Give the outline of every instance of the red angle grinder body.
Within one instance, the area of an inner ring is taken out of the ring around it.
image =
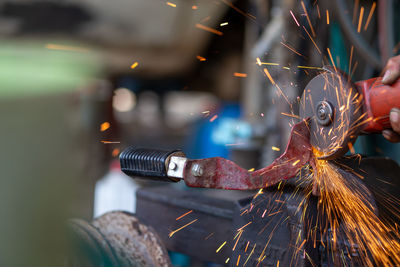
[[[400,79],[392,85],[382,85],[380,77],[353,83],[346,74],[337,70],[327,69],[312,79],[305,88],[300,104],[300,116],[302,120],[293,126],[285,152],[270,165],[262,169],[252,172],[242,168],[231,161],[220,157],[193,160],[186,158],[180,150],[166,151],[147,149],[138,149],[131,147],[127,148],[120,154],[121,170],[129,176],[145,178],[153,180],[174,181],[184,180],[187,186],[194,187],[213,188],[237,190],[251,190],[264,188],[275,184],[283,180],[296,176],[303,167],[309,164],[313,167],[315,159],[311,148],[314,147],[323,153],[322,159],[329,160],[339,157],[345,154],[360,133],[378,133],[385,129],[390,128],[389,115],[391,109],[395,107],[400,108]]]

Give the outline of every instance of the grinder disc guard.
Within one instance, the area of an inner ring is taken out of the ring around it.
[[[324,154],[319,158],[326,159],[333,159],[341,156],[346,153],[357,137],[362,119],[361,115],[363,114],[362,105],[362,96],[358,92],[356,87],[351,81],[349,77],[344,73],[329,69],[319,74],[308,83],[303,93],[300,104],[300,118],[310,118],[310,144]]]

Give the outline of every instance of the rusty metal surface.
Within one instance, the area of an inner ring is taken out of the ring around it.
[[[224,189],[247,190],[264,188],[275,184],[283,180],[294,177],[306,163],[310,161],[312,155],[309,140],[310,133],[308,128],[307,121],[304,120],[293,126],[288,144],[284,153],[269,166],[259,170],[251,172],[238,166],[233,162],[220,157],[196,160],[188,160],[185,168],[184,179],[187,186],[194,187],[213,188]],[[201,167],[203,171],[201,175],[194,174],[192,170],[195,164]]]

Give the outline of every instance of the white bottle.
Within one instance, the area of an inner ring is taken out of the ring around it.
[[[110,169],[108,173],[102,178],[96,182],[95,188],[94,199],[94,217],[97,217],[107,212],[117,210],[121,211],[125,211],[135,213],[136,207],[136,192],[139,187],[132,178],[126,175],[120,170],[120,166],[119,161],[115,160],[110,165]]]

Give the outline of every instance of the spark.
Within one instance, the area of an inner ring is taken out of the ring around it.
[[[99,142],[102,142],[104,144],[118,144],[121,142],[119,141],[112,141],[102,140]]]
[[[201,56],[197,55],[196,58],[200,61],[206,61],[206,58],[205,58]]]
[[[300,56],[305,57],[303,55],[298,52],[293,48],[286,44],[282,42],[280,42],[281,44],[296,54]]]
[[[240,228],[236,230],[240,232],[241,231],[246,227],[252,223],[252,221],[249,222]]]
[[[262,64],[262,63],[259,57],[257,57],[256,60],[257,63],[260,67]]]
[[[130,67],[131,69],[135,69],[138,65],[138,62],[134,62]]]
[[[249,18],[253,20],[257,19],[256,18],[255,16],[248,13],[244,12],[235,6],[230,2],[226,0],[221,0],[222,2],[230,7],[242,15]]]
[[[110,128],[110,123],[108,122],[103,122],[100,126],[100,131],[103,132]]]
[[[265,209],[261,217],[264,218],[265,214],[267,210],[268,209]]]
[[[202,114],[209,114],[211,112],[208,110],[204,111],[202,111]]]
[[[294,118],[299,119],[301,118],[298,116],[299,115],[285,113],[283,112],[281,112],[282,115]]]
[[[65,45],[53,44],[50,43],[45,45],[45,48],[53,50],[62,50],[66,51],[83,52],[88,52],[88,50],[87,48],[72,46]]]
[[[233,76],[238,77],[244,78],[247,77],[247,74],[245,73],[234,72]]]
[[[364,29],[364,31],[366,31],[371,20],[371,19],[376,7],[376,2],[373,2],[372,6],[367,19]]]
[[[240,239],[243,232],[244,231],[240,231],[240,233],[235,243],[233,249],[232,247],[232,251],[234,251],[236,247],[239,240]]]
[[[240,266],[239,265],[241,255],[239,255],[237,261],[236,266]]]
[[[228,22],[225,22],[220,24],[221,27],[224,26],[228,25]]]
[[[279,63],[267,62],[263,62],[259,61],[259,57],[257,63],[259,66],[264,65],[270,65],[279,66],[280,64]]]
[[[311,36],[305,27],[303,25],[303,28],[307,34],[314,45],[319,53],[320,55],[321,53],[321,52],[319,48],[312,37]]]
[[[228,257],[225,262],[226,265],[229,261],[231,259]]]
[[[210,233],[205,239],[206,240],[208,240],[210,237],[214,235],[214,232]]]
[[[166,2],[166,4],[172,7],[176,7],[176,4],[170,2]]]
[[[355,151],[353,146],[351,142],[347,142],[349,143],[347,144],[351,153],[354,154],[355,154]]]
[[[256,169],[254,168],[252,168],[248,170],[248,172],[252,172]]]
[[[292,166],[296,166],[300,161],[301,160],[296,160],[292,165]]]
[[[196,219],[192,221],[177,229],[169,233],[169,237],[171,238],[174,234],[181,230],[197,221],[199,219]]]
[[[222,36],[223,34],[222,32],[217,30],[204,25],[199,23],[198,22],[195,26],[200,29],[207,31],[211,33],[213,33],[217,35]]]
[[[306,15],[307,20],[311,30],[313,37],[317,37],[316,36],[314,29],[312,25],[307,11],[303,1],[301,1],[301,4],[304,11]]]
[[[216,251],[217,254],[222,248],[223,247],[224,247],[227,242],[225,240]]]
[[[336,73],[336,70],[337,72],[336,67],[334,62],[329,48],[327,48],[328,53],[332,64],[335,70]]]
[[[326,10],[326,15],[327,25],[331,24],[330,23],[329,16],[329,12],[330,11]]]
[[[332,240],[323,246],[334,248],[337,244],[338,237],[339,219],[345,225],[344,234],[351,244],[358,244],[357,252],[364,266],[399,266],[400,262],[400,257],[399,253],[400,248],[399,235],[394,226],[386,225],[374,212],[374,208],[370,202],[370,196],[367,188],[356,180],[349,179],[342,176],[337,167],[325,160],[316,160],[316,167],[314,171],[314,180],[321,189],[319,208],[324,212],[332,230]],[[316,157],[324,154],[313,148],[313,152]]]
[[[187,212],[175,219],[178,220],[179,220],[189,214],[193,212],[193,210],[191,210]]]
[[[302,66],[300,65],[296,67],[299,67],[297,68],[311,69],[323,70],[324,69],[320,67],[306,66]]]
[[[290,13],[298,27],[300,27],[300,25],[292,11],[290,9]]]
[[[243,266],[245,266],[249,259],[253,253],[256,246],[256,244],[254,244],[253,248],[246,260]]]
[[[246,245],[245,250],[244,252],[248,252],[247,251],[250,241],[248,241]]]
[[[270,148],[275,151],[280,151],[280,148],[273,146]]]
[[[117,157],[119,155],[120,151],[118,148],[114,148],[116,149],[113,149],[112,153],[112,157]]]
[[[360,11],[359,20],[357,31],[359,34],[361,30],[361,28],[363,17],[364,11],[364,7],[362,6]]]
[[[214,115],[209,121],[211,122],[215,121],[218,117],[218,115]]]
[[[265,73],[272,84],[275,85],[275,82],[269,72],[267,68],[264,68],[264,73]]]

